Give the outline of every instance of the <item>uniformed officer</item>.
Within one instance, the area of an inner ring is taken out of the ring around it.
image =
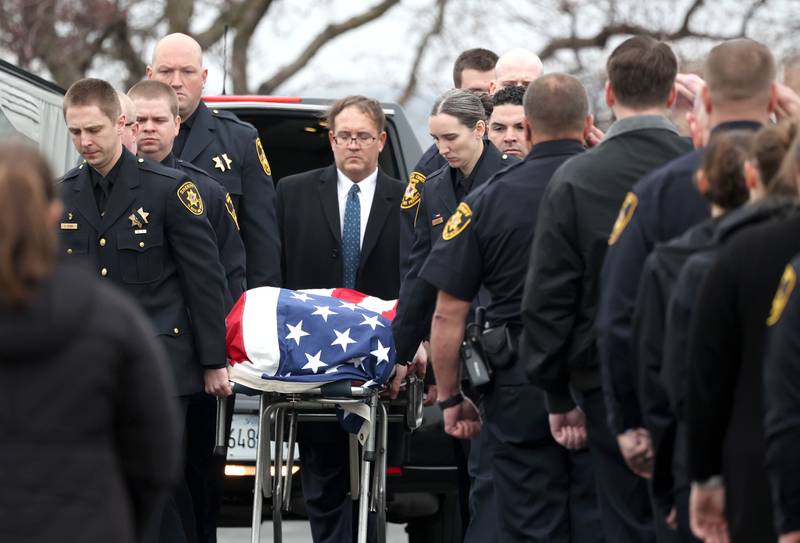
[[[174,155],[208,172],[225,187],[231,196],[246,250],[247,274],[247,288],[263,286],[280,286],[280,244],[275,213],[275,191],[270,167],[258,134],[253,126],[240,120],[230,112],[208,108],[200,99],[208,72],[202,65],[202,51],[195,39],[183,34],[171,34],[159,41],[154,52],[152,64],[147,67],[147,77],[169,84],[175,91],[178,97],[181,127],[173,148]]]
[[[182,407],[185,411],[189,396],[205,390],[208,394],[227,395],[232,392],[227,378],[225,346],[225,281],[212,229],[207,219],[206,204],[193,181],[184,174],[145,159],[135,157],[122,146],[120,136],[124,123],[116,93],[106,81],[84,78],[71,86],[64,99],[64,114],[74,145],[86,162],[67,173],[60,184],[64,210],[59,230],[62,249],[67,257],[81,260],[120,287],[137,301],[151,319],[167,352]],[[193,520],[185,509],[181,511],[183,518],[179,520],[173,505],[164,516],[161,537],[162,541],[180,541],[184,536],[182,525]]]
[[[800,448],[800,340],[800,297],[797,286],[797,278],[800,273],[800,256],[796,256],[786,267],[772,303],[773,313],[769,322],[767,345],[764,360],[764,380],[766,455],[766,464],[775,508],[775,523],[780,543],[800,543],[800,466],[797,452]]]
[[[642,267],[654,244],[672,239],[709,216],[709,205],[694,185],[694,176],[702,160],[704,151],[700,148],[663,166],[638,182],[626,197],[620,212],[620,228],[614,229],[601,273],[597,317],[598,352],[604,379],[603,383],[611,428],[627,461],[632,465],[641,461],[636,458],[651,458],[650,438],[643,421],[633,376],[638,374],[636,360],[632,353],[631,336],[633,310]],[[763,45],[747,39],[728,41],[714,47],[707,57],[704,68],[708,85],[701,87],[700,95],[712,134],[733,129],[755,130],[769,121],[769,116],[775,108],[775,66],[771,53]]]
[[[409,270],[401,285],[397,315],[393,321],[393,329],[397,350],[397,361],[409,362],[413,359],[422,340],[427,337],[434,306],[436,293],[432,286],[418,279],[418,274],[434,243],[439,237],[446,220],[456,209],[458,203],[470,192],[480,186],[495,173],[518,159],[501,154],[492,143],[484,139],[487,108],[479,97],[469,91],[454,89],[442,95],[435,104],[429,120],[429,128],[441,155],[448,161],[448,165],[431,175],[423,188],[421,200],[416,206],[415,240],[412,249]],[[469,474],[472,479],[469,504],[470,520],[467,536],[482,539],[493,529],[485,519],[491,519],[492,503],[491,479],[487,476],[491,460],[488,454],[481,454],[478,444],[473,441],[469,454]],[[487,94],[482,100],[490,101]]]
[[[207,206],[208,218],[215,232],[220,260],[225,270],[229,294],[226,300],[226,310],[229,310],[245,289],[245,253],[238,226],[238,219],[230,194],[225,191],[220,184],[201,169],[186,161],[176,158],[172,152],[173,142],[179,130],[180,120],[177,97],[174,91],[166,84],[151,80],[145,80],[136,84],[129,90],[128,95],[135,107],[137,123],[139,127],[137,142],[139,156],[161,163],[165,166],[181,170],[195,182]]]
[[[429,175],[446,165],[446,161],[439,152],[435,144],[431,144],[420,159],[409,176],[408,183],[401,205],[400,278],[405,276],[408,270],[410,252],[414,241],[414,222],[416,215],[416,207],[419,202],[423,186]],[[498,58],[497,54],[489,50],[480,48],[474,48],[463,51],[457,58],[454,64],[453,73],[454,87],[475,92],[488,92],[490,82],[495,78],[494,68]]]
[[[587,451],[571,453],[551,437],[542,391],[527,382],[523,367],[517,365],[516,344],[521,330],[520,307],[522,288],[539,202],[553,172],[569,158],[583,151],[584,134],[591,126],[585,90],[577,79],[565,74],[552,74],[536,79],[525,95],[527,134],[534,148],[524,161],[507,168],[467,195],[447,222],[419,276],[439,289],[431,336],[432,358],[437,378],[437,388],[446,431],[455,437],[470,438],[479,432],[488,436],[485,444],[492,453],[491,475],[495,485],[497,541],[603,541],[596,505],[593,479]],[[489,291],[491,300],[486,314],[491,328],[482,337],[483,351],[494,370],[493,381],[485,397],[485,424],[481,424],[476,407],[460,392],[459,351],[470,306],[482,285]],[[583,445],[571,440],[568,447],[579,448]]]

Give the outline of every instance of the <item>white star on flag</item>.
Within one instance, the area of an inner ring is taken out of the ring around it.
[[[342,301],[339,307],[345,308],[354,311],[359,307],[355,304],[343,301]]]
[[[355,344],[357,342],[350,338],[350,327],[343,332],[339,332],[338,330],[333,330],[336,335],[336,339],[331,343],[331,346],[337,345],[341,346],[345,353],[347,349],[347,345],[351,343]]]
[[[352,358],[348,360],[347,359],[347,363],[353,364],[355,367],[363,370],[364,368],[364,363],[366,359],[366,357],[355,357],[357,358]]]
[[[377,360],[378,365],[383,361],[388,362],[389,358],[388,355],[391,347],[384,347],[379,339],[378,341],[378,348],[370,352],[370,354],[374,355]]]
[[[328,374],[338,372],[338,367],[339,369],[340,365],[338,365],[330,368],[323,373]]]
[[[290,339],[294,340],[299,347],[300,340],[303,336],[307,336],[310,334],[302,329],[302,320],[295,325],[286,324],[290,331],[290,332],[285,339],[290,340]]]
[[[311,315],[317,315],[321,316],[326,323],[329,316],[338,314],[332,311],[331,311],[329,306],[315,306],[316,310]]]
[[[320,358],[322,351],[318,351],[315,355],[311,355],[307,353],[304,353],[308,361],[303,367],[302,369],[311,369],[316,374],[320,368],[327,366],[327,364],[321,361]]]
[[[308,294],[299,292],[295,292],[292,294],[292,298],[300,300],[304,302],[308,302],[311,298]]]
[[[364,320],[359,325],[365,325],[370,326],[372,330],[376,330],[376,326],[384,327],[384,324],[379,321],[377,315],[370,317],[364,315],[363,318]]]

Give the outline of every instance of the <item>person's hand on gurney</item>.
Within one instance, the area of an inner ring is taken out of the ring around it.
[[[213,369],[204,369],[204,387],[206,394],[217,396],[228,396],[232,394],[232,387],[228,379],[228,372],[226,366],[225,368]]]

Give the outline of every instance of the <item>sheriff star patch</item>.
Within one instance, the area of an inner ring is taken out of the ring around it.
[[[448,220],[443,230],[442,236],[444,240],[451,240],[464,231],[471,222],[472,212],[469,206],[464,202],[460,202],[456,211]]]
[[[226,209],[229,214],[233,220],[237,229],[240,230],[239,226],[238,219],[234,205],[231,197],[229,193],[226,193],[225,202]]]
[[[256,142],[256,149],[258,157],[264,171],[267,176],[271,176],[271,169],[266,157],[262,144],[259,137],[257,137]]]
[[[186,181],[178,188],[177,193],[178,198],[183,205],[193,214],[199,216],[203,214],[204,210],[204,204],[199,192],[194,183],[190,181]]]
[[[776,293],[773,299],[770,314],[767,320],[767,326],[774,326],[780,319],[791,294],[796,283],[796,273],[792,265],[790,264],[786,266]]]
[[[418,172],[415,171],[410,174],[408,184],[401,202],[401,209],[411,209],[419,203],[421,196],[421,186],[426,182],[426,176]]]
[[[626,196],[620,209],[618,216],[614,225],[608,241],[609,246],[613,245],[617,242],[632,218],[638,204],[638,197],[630,191]]]

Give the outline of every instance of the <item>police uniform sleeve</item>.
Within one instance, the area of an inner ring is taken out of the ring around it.
[[[688,466],[690,479],[694,481],[704,481],[713,476],[722,474],[722,448],[731,414],[736,381],[740,364],[740,345],[742,334],[736,315],[736,288],[731,266],[735,266],[735,262],[728,262],[725,254],[720,254],[706,276],[695,304],[690,327],[688,356],[689,374],[687,409]]]
[[[442,237],[434,242],[433,247],[420,272],[420,277],[438,289],[464,301],[471,302],[479,291],[483,275],[483,270],[480,246],[478,238],[478,210],[473,198],[468,196],[459,204],[455,213],[450,217],[443,230]]]
[[[270,168],[257,133],[253,128],[248,134],[242,174],[242,188],[243,196],[239,201],[238,218],[240,230],[246,251],[246,275],[248,288],[263,286],[281,286],[280,251],[280,241],[276,217],[276,195]]]
[[[206,206],[193,182],[185,176],[178,184],[178,189],[167,197],[166,214],[166,233],[175,262],[184,296],[191,316],[192,332],[199,363],[206,369],[218,369],[226,366],[225,332],[225,274],[220,260],[214,232],[208,220]]]
[[[639,196],[634,192],[629,192],[623,203],[609,240],[609,245],[600,274],[599,297],[595,326],[597,337],[598,355],[609,421],[613,434],[618,435],[627,430],[642,426],[642,417],[636,392],[637,365],[632,352],[633,347],[631,338],[632,320],[640,275],[652,242],[648,242],[643,223],[646,210],[637,210]]]
[[[397,351],[396,359],[402,363],[412,360],[420,343],[429,333],[431,320],[436,298],[436,289],[428,283],[419,279],[418,275],[432,247],[430,222],[426,220],[420,220],[416,222],[414,240],[411,252],[409,269],[401,284],[396,315],[391,324]],[[423,187],[422,196],[416,211],[426,218],[427,210],[425,197],[426,191]]]
[[[238,225],[238,217],[231,196],[215,181],[211,180],[212,184],[209,193],[209,210],[215,210],[208,215],[213,221],[212,225],[215,233],[220,257],[226,276],[230,299],[226,301],[226,313],[244,292],[246,276],[245,248],[242,241]]]
[[[766,351],[764,362],[765,432],[766,440],[766,467],[770,479],[773,501],[776,507],[776,527],[779,534],[800,530],[800,424],[800,298],[796,287],[797,275],[800,268],[800,259],[796,258],[785,270],[773,303],[773,310],[770,316]]]
[[[575,406],[569,390],[569,371],[566,350],[578,307],[583,265],[578,246],[574,201],[571,187],[557,171],[546,190],[541,203],[525,283],[521,314],[524,326],[524,340],[520,340],[520,358],[525,361],[529,381],[545,390],[548,411],[552,413],[567,412]]]

